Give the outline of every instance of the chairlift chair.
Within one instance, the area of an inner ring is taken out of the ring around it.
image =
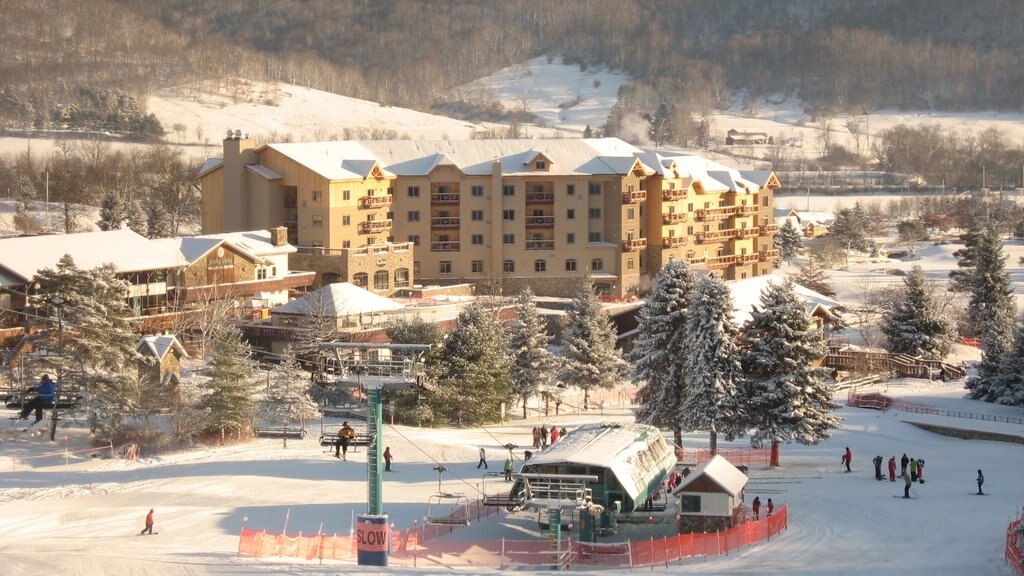
[[[439,492],[429,497],[427,512],[425,518],[426,524],[452,526],[470,526],[469,502],[468,498],[462,493],[451,493]]]

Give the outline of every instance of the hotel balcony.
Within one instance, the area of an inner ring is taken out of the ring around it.
[[[431,217],[431,228],[458,228],[460,225],[460,217]]]
[[[663,201],[670,201],[682,199],[686,198],[687,194],[687,189],[668,189],[667,190],[663,190],[662,195]]]
[[[360,207],[367,208],[373,208],[385,206],[392,204],[393,200],[393,195],[372,196],[362,196],[359,201]]]
[[[688,238],[685,236],[667,236],[663,238],[663,248],[672,248],[685,245],[688,243]]]
[[[751,263],[761,261],[761,253],[759,252],[749,254],[745,254],[738,256],[738,263]]]
[[[748,216],[755,215],[760,211],[758,206],[748,206],[738,206],[734,207],[735,215],[738,216]]]
[[[526,227],[553,227],[555,222],[554,216],[526,216]]]
[[[777,234],[779,229],[779,226],[775,224],[770,225],[764,225],[760,226],[760,235],[767,236]]]
[[[732,255],[728,256],[710,257],[706,259],[706,266],[711,269],[719,269],[726,268],[737,263],[740,259],[740,255]]]
[[[759,228],[747,228],[745,229],[738,229],[737,232],[736,237],[742,239],[751,238],[759,236],[761,233]]]
[[[672,224],[686,222],[688,219],[688,213],[664,213],[662,216],[663,224]]]
[[[733,206],[729,206],[725,207],[704,209],[698,209],[696,212],[696,219],[703,221],[714,221],[727,219],[733,216],[735,207]]]
[[[771,249],[773,250],[765,250],[758,253],[758,260],[761,262],[767,262],[778,258],[780,254],[779,250]]]
[[[637,238],[639,239],[625,240],[622,243],[622,247],[623,251],[631,252],[640,250],[646,248],[647,244],[647,238]]]
[[[526,203],[550,203],[554,202],[554,193],[545,191],[541,192],[534,191],[534,192],[526,192]]]
[[[437,242],[431,242],[431,251],[436,252],[452,252],[460,250],[460,241],[439,241]]]
[[[623,203],[629,204],[632,203],[637,203],[646,200],[647,196],[647,192],[644,190],[638,190],[640,191],[626,192],[623,193]]]
[[[739,230],[735,229],[724,230],[701,232],[697,232],[695,235],[695,239],[697,243],[721,242],[732,238],[736,236]]]
[[[554,249],[554,239],[536,239],[534,240],[526,240],[526,250],[550,250]]]
[[[460,193],[448,193],[431,193],[431,202],[435,204],[458,204],[460,200]]]
[[[359,222],[359,233],[364,234],[378,233],[390,229],[392,226],[392,220],[388,219],[383,220],[378,220]]]

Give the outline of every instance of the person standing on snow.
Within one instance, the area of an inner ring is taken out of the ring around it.
[[[981,469],[978,470],[978,475],[976,480],[978,488],[977,495],[984,495],[982,490],[982,486],[984,482],[984,477]]]
[[[154,516],[154,510],[150,509],[146,517],[145,522],[145,527],[140,533],[140,535],[153,534]]]
[[[766,517],[769,518],[772,516],[774,509],[774,505],[771,498],[770,497],[767,501],[766,512],[767,510]]]
[[[485,469],[489,468],[486,461],[486,452],[484,448],[480,446],[479,453],[479,461],[477,467],[478,470],[481,466]]]
[[[919,482],[923,484],[924,483],[923,474],[923,470],[925,462],[924,460],[919,458],[917,461],[917,477]]]
[[[385,471],[390,472],[391,470],[392,455],[390,451],[390,447],[386,447],[383,454],[383,458],[385,462]]]
[[[504,473],[505,481],[512,481],[513,468],[514,466],[512,458],[508,457],[504,464]]]
[[[551,444],[552,444],[556,443],[559,437],[560,433],[559,429],[556,427],[552,427],[551,431],[550,432]]]
[[[761,505],[760,498],[756,496],[752,504],[752,509],[754,520],[759,520],[759,512]]]
[[[910,498],[910,488],[912,484],[912,481],[909,474],[905,474],[903,475],[905,482],[905,487],[904,494],[903,498]]]
[[[873,459],[873,463],[875,468],[875,476],[876,480],[883,480],[884,478],[881,471],[881,466],[884,459],[879,455],[875,455],[877,456]]]
[[[542,425],[540,433],[541,443],[541,449],[546,449],[548,442],[548,430],[546,425]]]
[[[896,462],[894,456],[889,458],[888,464],[889,478],[890,482],[895,482],[895,468]]]
[[[911,458],[909,463],[910,473],[911,482],[917,482],[917,474],[918,470],[917,465],[917,459]]]
[[[849,447],[846,447],[844,455],[842,457],[841,463],[845,465],[847,473],[851,472],[850,464],[852,459],[852,453]]]
[[[906,470],[909,462],[909,458],[907,456],[905,452],[901,459],[901,468],[900,477],[906,476]]]

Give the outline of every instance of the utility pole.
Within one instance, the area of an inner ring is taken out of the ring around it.
[[[50,429],[50,440],[55,442],[56,431],[59,418],[58,410],[60,393],[63,381],[64,345],[64,336],[62,318],[62,308],[66,302],[60,295],[50,297],[49,301],[52,306],[56,308],[58,324],[59,352],[60,359],[57,366],[57,379],[53,399],[53,406],[51,415],[52,423]]]

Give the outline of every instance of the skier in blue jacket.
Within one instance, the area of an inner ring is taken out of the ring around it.
[[[19,415],[21,419],[27,418],[29,413],[34,410],[36,415],[35,422],[42,420],[42,413],[44,408],[53,408],[56,387],[54,383],[47,374],[43,376],[39,385],[29,390],[36,392],[37,396],[24,404]]]

